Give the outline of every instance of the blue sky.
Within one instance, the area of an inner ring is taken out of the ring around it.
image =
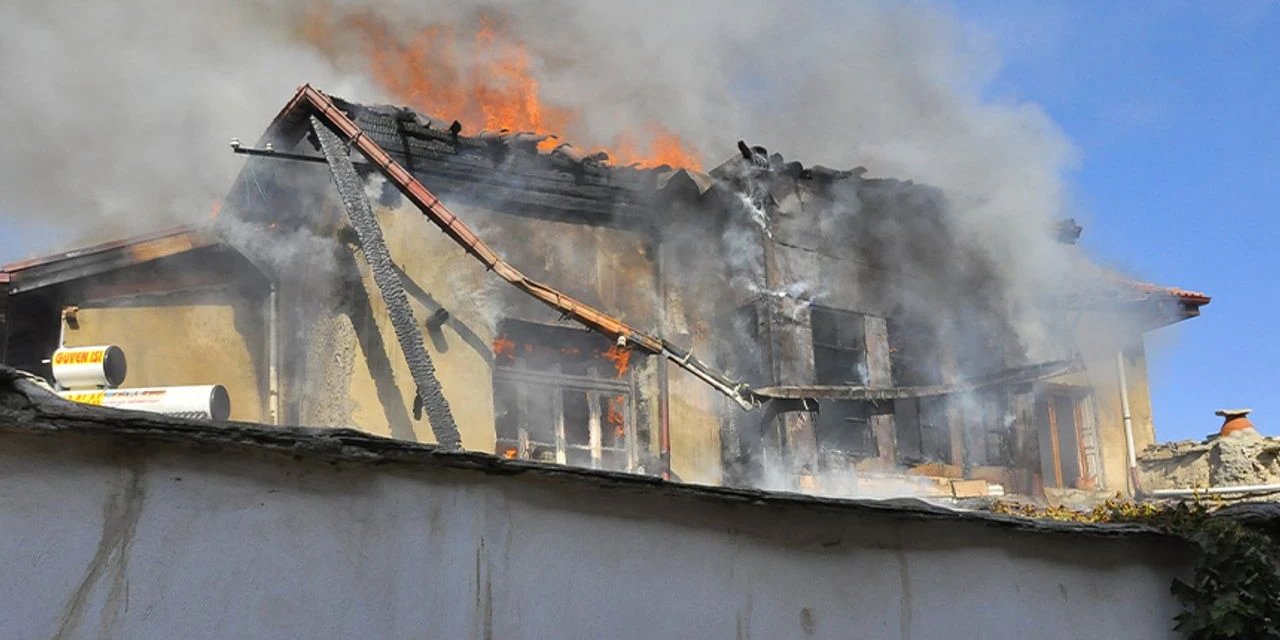
[[[1268,435],[1280,435],[1280,337],[1275,334],[1280,307],[1276,277],[1280,272],[1280,72],[1280,2],[1067,2],[1045,3],[965,2],[954,5],[956,14],[993,38],[1005,65],[991,87],[992,97],[1038,101],[1059,124],[1082,152],[1079,168],[1070,178],[1075,213],[1085,226],[1082,244],[1100,260],[1157,283],[1204,291],[1214,298],[1201,317],[1148,335],[1157,436],[1163,440],[1201,437],[1220,424],[1211,412],[1224,407],[1252,407],[1254,423]]]
[[[1198,438],[1216,428],[1215,408],[1244,406],[1255,408],[1254,421],[1266,433],[1280,436],[1280,340],[1270,329],[1280,315],[1280,299],[1274,279],[1280,268],[1276,245],[1280,227],[1275,208],[1280,199],[1280,2],[959,2],[944,4],[1002,56],[1003,65],[988,89],[992,100],[1036,101],[1063,129],[1080,151],[1080,166],[1070,176],[1072,211],[1085,227],[1082,244],[1101,261],[1153,282],[1204,291],[1214,297],[1202,316],[1148,336],[1157,432],[1160,439]],[[12,260],[49,246],[56,235],[41,226],[15,227],[10,221],[0,234],[0,261]]]

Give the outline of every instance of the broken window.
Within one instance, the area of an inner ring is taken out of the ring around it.
[[[938,384],[942,382],[942,378],[935,338],[929,327],[921,323],[902,318],[888,318],[887,329],[892,375],[895,386],[916,386]]]
[[[865,328],[865,315],[816,306],[811,309],[811,320],[815,370],[815,377],[817,384],[860,386],[867,384],[868,374]]]
[[[1013,431],[1014,419],[1011,409],[1008,394],[1002,390],[990,390],[955,397],[952,402],[958,402],[963,410],[965,427],[964,434],[966,464],[974,465],[999,466],[1009,467],[1014,465],[1013,456]]]
[[[631,352],[592,332],[516,321],[503,322],[494,341],[494,396],[498,454],[510,457],[617,470],[631,470],[637,467],[634,379],[629,364]]]
[[[866,332],[866,317],[862,314],[816,306],[811,308],[811,321],[816,385],[866,386],[868,379]],[[877,457],[878,449],[870,418],[874,410],[872,403],[864,401],[820,400],[816,426],[817,441],[824,460],[842,456],[855,460]]]
[[[945,398],[937,397],[901,399],[894,401],[895,427],[898,463],[905,466],[912,466],[929,462],[951,463],[951,446]]]
[[[931,462],[951,463],[951,444],[946,399],[937,397],[899,399],[894,402],[894,423],[898,463],[909,466]],[[922,386],[942,383],[942,379],[935,339],[929,327],[922,323],[902,318],[888,318],[887,327],[892,379],[895,386]]]
[[[1099,466],[1096,421],[1092,393],[1086,388],[1047,384],[1041,391],[1036,403],[1036,409],[1042,466],[1046,486],[1065,488],[1096,488],[1099,484]]]

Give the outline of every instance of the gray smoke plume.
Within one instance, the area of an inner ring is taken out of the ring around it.
[[[877,1],[788,3],[742,0],[624,2],[620,0],[490,0],[479,5],[442,0],[275,0],[75,3],[15,0],[0,6],[0,126],[8,135],[0,151],[0,227],[30,226],[33,220],[57,228],[56,243],[67,244],[207,219],[244,162],[226,148],[232,136],[252,142],[301,82],[362,103],[412,104],[415,97],[379,82],[370,65],[384,44],[410,43],[433,26],[470,34],[497,18],[500,37],[524,48],[544,106],[571,115],[560,134],[583,148],[607,146],[622,133],[642,138],[657,125],[696,147],[707,169],[734,155],[739,138],[811,165],[869,168],[868,176],[910,179],[946,195],[942,240],[905,226],[882,228],[881,259],[922,280],[902,305],[972,317],[967,285],[978,280],[996,290],[975,309],[1014,330],[1030,362],[1047,358],[1060,338],[1032,311],[1044,291],[1076,289],[1080,260],[1048,231],[1063,209],[1063,175],[1076,159],[1072,145],[1036,104],[988,100],[983,93],[999,68],[998,56],[941,4]],[[769,228],[765,213],[744,196],[741,216],[719,239],[736,290],[759,285],[758,231]],[[452,58],[422,58],[405,67],[404,76],[439,67],[457,79],[486,52],[463,43]],[[822,236],[836,238],[863,206],[852,193],[819,215]],[[787,282],[758,293],[817,302],[827,282]],[[332,243],[305,235],[276,256],[327,255]],[[55,248],[7,245],[0,237],[0,261]],[[253,245],[254,229],[230,224],[223,231],[243,236],[237,245]],[[571,247],[546,259],[565,265],[577,257]],[[666,294],[692,300],[694,286]],[[469,134],[485,126],[463,118]],[[431,113],[446,121],[464,114]],[[375,32],[387,42],[369,42]]]
[[[602,144],[621,131],[640,132],[657,122],[696,145],[711,166],[732,152],[734,139],[747,138],[793,157],[836,166],[866,165],[879,175],[905,176],[943,188],[974,222],[970,228],[1003,257],[1018,259],[1036,248],[1025,246],[1023,230],[1038,226],[1060,208],[1062,170],[1073,156],[1069,143],[1034,104],[992,104],[981,94],[997,63],[945,10],[931,5],[733,2],[487,2],[482,7],[442,1],[344,0],[330,4],[324,14],[338,27],[331,46],[319,46],[303,37],[316,4],[297,0],[172,3],[150,1],[86,3],[19,1],[0,6],[0,75],[7,87],[0,99],[0,124],[10,135],[0,150],[0,213],[5,219],[46,220],[74,234],[101,227],[120,233],[206,217],[241,163],[224,147],[230,137],[254,138],[297,85],[306,82],[363,101],[401,101],[369,80],[367,50],[342,24],[354,16],[373,16],[407,36],[431,25],[454,25],[464,32],[475,28],[481,10],[503,16],[506,31],[526,47],[545,102],[577,112],[571,133],[587,144]]]

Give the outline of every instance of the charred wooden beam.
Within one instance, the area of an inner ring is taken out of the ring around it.
[[[860,386],[784,385],[756,388],[751,391],[762,398],[777,399],[818,399],[884,401],[900,399],[940,396],[996,386],[1031,383],[1083,370],[1083,364],[1078,360],[1056,361],[1003,371],[992,375],[972,378],[954,383],[945,384],[883,388],[872,388]]]
[[[350,222],[357,234],[363,253],[384,300],[398,341],[404,353],[420,399],[438,443],[442,448],[452,450],[461,449],[460,436],[446,397],[443,392],[402,283],[393,264],[376,219],[364,193],[363,181],[357,174],[345,145],[326,125],[313,116],[311,123],[320,143]]]

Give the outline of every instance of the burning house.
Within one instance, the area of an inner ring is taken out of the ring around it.
[[[1135,491],[1134,452],[1154,442],[1142,334],[1197,315],[1207,295],[1127,280],[1093,265],[1071,246],[1081,229],[1068,222],[1024,242],[1052,248],[1058,264],[1029,294],[991,253],[976,250],[942,192],[921,184],[802,164],[745,143],[716,168],[622,166],[542,135],[506,130],[472,132],[408,109],[351,103],[303,86],[254,145],[232,143],[247,161],[207,226],[182,228],[5,266],[0,275],[0,362],[56,380],[50,359],[62,347],[115,345],[129,356],[127,387],[222,385],[230,399],[230,418],[259,423],[357,427],[369,433],[531,460],[670,477],[696,483],[777,488],[846,495],[976,495],[1074,490]]]

